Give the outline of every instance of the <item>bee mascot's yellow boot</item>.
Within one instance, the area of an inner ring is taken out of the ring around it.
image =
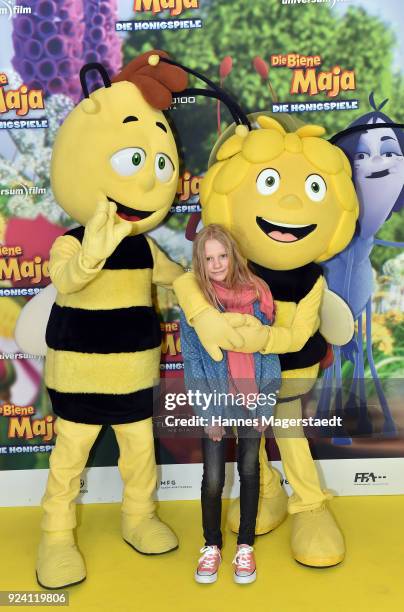
[[[85,65],[80,75],[85,97],[66,119],[57,136],[52,159],[52,185],[57,201],[80,225],[56,240],[50,254],[50,275],[57,292],[46,332],[47,349],[45,379],[57,420],[58,437],[50,461],[49,478],[43,502],[44,515],[37,564],[37,581],[46,588],[60,588],[83,581],[86,575],[84,561],[75,543],[73,532],[76,525],[75,500],[79,492],[81,474],[102,425],[109,424],[114,428],[120,451],[119,468],[124,484],[122,511],[122,534],[125,541],[142,554],[162,554],[178,546],[176,535],[155,514],[156,471],[152,425],[153,391],[159,380],[160,346],[161,342],[159,321],[152,305],[151,283],[169,286],[183,272],[144,233],[162,222],[174,199],[178,180],[179,160],[172,131],[161,109],[170,107],[173,92],[182,91],[188,82],[185,71],[160,61],[161,52],[151,52],[134,59],[111,83],[105,69],[99,64]],[[89,94],[85,78],[89,70],[98,70],[105,85]]]
[[[322,138],[323,127],[308,125],[288,134],[275,119],[263,116],[258,118],[259,129],[249,130],[247,125],[239,125],[225,142],[217,148],[216,155],[201,184],[202,219],[205,225],[218,222],[230,230],[256,274],[268,283],[276,303],[275,326],[240,326],[240,315],[236,315],[232,326],[232,314],[224,315],[210,306],[204,298],[192,273],[187,273],[175,280],[174,287],[187,319],[194,327],[203,345],[215,360],[222,359],[221,349],[279,354],[282,368],[282,385],[275,417],[297,418],[301,416],[301,396],[312,388],[317,376],[319,363],[326,353],[326,342],[320,331],[320,309],[325,293],[325,283],[319,263],[342,251],[352,238],[358,213],[358,203],[351,177],[351,168],[343,152]],[[292,539],[291,545],[294,558],[301,563],[315,567],[332,566],[342,561],[345,553],[343,536],[326,505],[327,494],[322,491],[317,471],[301,427],[284,430],[275,427],[274,432],[287,478],[294,492],[288,500],[280,484],[279,475],[269,466],[263,443],[260,454],[261,493],[256,533],[261,534],[274,529],[285,518],[287,510],[293,516]],[[237,532],[239,524],[239,500],[230,507],[229,520],[232,529]]]

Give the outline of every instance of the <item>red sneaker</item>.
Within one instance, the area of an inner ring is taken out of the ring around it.
[[[199,551],[203,553],[199,560],[197,569],[195,573],[195,580],[199,583],[209,584],[215,582],[217,579],[218,571],[221,561],[221,550],[215,545],[211,546],[205,546]]]
[[[233,560],[234,568],[234,581],[239,584],[246,584],[254,582],[256,579],[256,566],[253,546],[242,544],[238,545],[236,554]]]

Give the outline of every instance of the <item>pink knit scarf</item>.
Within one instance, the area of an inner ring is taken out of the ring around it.
[[[258,278],[259,286],[259,299],[257,295],[257,289],[253,286],[244,285],[236,289],[231,289],[218,282],[212,281],[212,285],[216,295],[220,303],[226,312],[233,312],[254,315],[253,303],[258,299],[260,310],[267,318],[271,323],[274,315],[274,302],[270,290],[266,284]],[[228,368],[230,377],[234,391],[245,394],[258,392],[255,380],[255,373],[254,354],[238,352],[228,351]]]

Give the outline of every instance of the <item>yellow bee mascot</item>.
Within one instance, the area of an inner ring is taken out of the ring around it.
[[[112,425],[120,450],[119,468],[124,484],[122,511],[122,532],[124,540],[140,553],[158,554],[175,549],[178,543],[175,535],[155,514],[153,495],[156,485],[156,471],[152,425],[153,389],[158,385],[161,341],[159,321],[152,305],[151,283],[170,286],[183,269],[168,259],[152,240],[143,234],[164,220],[174,198],[178,179],[179,161],[173,134],[162,110],[172,104],[172,93],[186,88],[187,76],[180,68],[161,63],[162,52],[150,52],[135,59],[111,82],[104,68],[98,64],[85,65],[80,74],[85,97],[69,115],[59,130],[53,151],[51,177],[56,199],[66,212],[81,225],[56,240],[50,253],[50,275],[57,292],[46,332],[47,352],[45,368],[45,379],[57,420],[57,441],[50,458],[50,472],[43,504],[44,515],[37,564],[37,579],[45,588],[59,588],[81,582],[86,576],[85,563],[75,544],[73,533],[76,524],[75,499],[79,493],[80,477],[102,425]],[[88,70],[98,70],[105,85],[89,94],[86,81]]]
[[[256,320],[240,322],[240,315],[222,314],[205,301],[191,271],[175,280],[174,288],[188,320],[194,327],[203,345],[215,360],[222,359],[221,349],[248,352],[276,353],[280,355],[283,382],[275,416],[292,419],[301,417],[301,396],[313,386],[319,370],[319,363],[326,353],[327,343],[319,331],[320,322],[319,313],[325,287],[322,270],[318,263],[331,257],[345,248],[353,235],[358,214],[358,203],[351,177],[350,164],[342,151],[322,138],[323,127],[307,125],[290,134],[273,118],[263,116],[258,118],[259,129],[250,130],[248,125],[238,125],[234,133],[218,148],[215,159],[201,182],[202,219],[205,225],[218,223],[230,230],[256,274],[268,283],[276,303],[275,323],[272,327],[264,326]],[[268,464],[264,445],[260,446],[261,494],[256,533],[266,533],[280,524],[288,511],[293,515],[292,550],[295,559],[306,566],[321,567],[336,565],[344,558],[344,542],[341,532],[326,505],[327,496],[321,488],[317,471],[303,429],[298,426],[285,430],[275,427],[274,432],[287,478],[294,492],[288,501],[277,474]],[[230,512],[230,527],[237,532],[239,520],[238,505],[233,505]]]

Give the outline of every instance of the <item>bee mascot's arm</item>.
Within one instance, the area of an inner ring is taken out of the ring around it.
[[[103,265],[105,260],[101,260],[97,265],[91,268],[83,257],[83,252],[80,242],[75,238],[71,236],[62,236],[57,239],[52,247],[50,253],[49,268],[51,280],[60,294],[69,294],[80,290],[96,277]]]
[[[94,215],[88,222],[85,229],[82,243],[71,235],[65,235],[57,238],[50,251],[49,269],[52,284],[29,302],[23,309],[16,324],[15,337],[17,342],[24,351],[41,356],[46,354],[45,334],[50,312],[56,297],[56,290],[61,294],[67,294],[76,292],[82,289],[96,277],[102,268],[106,259],[115,249],[117,245],[130,232],[130,224],[123,221],[117,223],[115,217],[116,207],[112,206],[106,201],[100,201],[97,206]]]
[[[154,264],[152,282],[156,285],[171,289],[174,282],[179,276],[183,275],[183,270],[180,265],[170,260],[151,238],[147,236],[147,240],[151,250]]]
[[[202,345],[214,360],[219,361],[223,358],[221,349],[231,350],[243,347],[243,339],[234,328],[239,326],[249,324],[245,321],[248,316],[235,313],[221,313],[207,302],[193,273],[188,271],[174,281],[174,289],[181,307],[189,324],[193,326]],[[231,325],[229,320],[231,317]]]
[[[47,326],[52,308],[58,291],[62,294],[68,294],[79,290],[91,281],[98,273],[102,266],[102,261],[98,267],[91,269],[83,265],[81,243],[72,236],[62,236],[57,238],[51,249],[49,263],[50,277],[53,282],[34,297],[25,305],[20,314],[14,332],[15,341],[24,352],[43,357],[47,354],[47,347],[45,338]]]
[[[174,283],[174,290],[180,305],[185,315],[187,322],[192,325],[192,323],[204,310],[211,308],[211,306],[203,295],[193,272],[186,272],[177,279]]]
[[[49,270],[52,281],[61,294],[73,293],[82,289],[97,276],[104,265],[106,260],[115,250],[117,246],[131,231],[131,225],[125,221],[115,222],[116,206],[112,205],[107,201],[100,201],[97,206],[94,214],[86,224],[82,244],[72,236],[62,236],[56,240],[50,252]]]
[[[320,323],[319,313],[325,284],[324,278],[320,276],[310,291],[303,299],[298,302],[293,320],[290,327],[277,326],[277,319],[281,320],[281,314],[282,304],[277,302],[278,310],[274,325],[268,328],[268,339],[266,344],[261,352],[264,354],[275,353],[279,354],[300,351],[312,335],[318,330]]]

